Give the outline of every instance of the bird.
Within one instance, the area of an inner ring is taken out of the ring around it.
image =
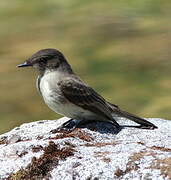
[[[55,112],[64,116],[71,118],[70,121],[64,123],[62,127],[70,129],[78,127],[83,124],[90,123],[96,121],[109,122],[118,129],[122,128],[117,122],[115,117],[123,117],[138,123],[140,128],[151,129],[157,128],[158,127],[145,119],[132,114],[120,109],[118,106],[109,102],[83,81],[80,78],[72,69],[70,65],[64,55],[58,50],[51,48],[46,49],[42,49],[33,54],[33,55],[24,61],[25,62],[16,66],[19,67],[33,67],[38,73],[36,84],[38,90],[40,94],[43,98],[45,103],[51,109]]]

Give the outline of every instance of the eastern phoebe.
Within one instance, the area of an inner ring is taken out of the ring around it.
[[[117,116],[121,117],[125,117],[141,125],[142,126],[138,126],[142,128],[152,129],[157,128],[155,125],[142,118],[131,114],[127,112],[123,111],[117,106],[108,102],[94,90],[82,81],[73,71],[71,67],[64,56],[61,52],[55,49],[42,49],[34,54],[22,64],[19,64],[18,67],[26,67],[31,66],[36,69],[39,73],[37,80],[37,88],[44,100],[47,105],[55,112],[73,119],[79,120],[79,124],[75,124],[75,126],[93,121],[106,121],[112,123],[116,128],[120,129],[120,125],[113,119]],[[64,127],[71,127],[71,121],[69,124],[65,123]]]

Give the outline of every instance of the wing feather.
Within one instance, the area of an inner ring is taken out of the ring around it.
[[[113,118],[111,114],[111,111],[105,100],[91,88],[80,82],[73,79],[69,79],[67,80],[63,80],[57,85],[60,85],[62,93],[70,102],[83,108],[87,110],[91,111],[100,116],[104,117],[104,119],[108,119],[113,121]]]

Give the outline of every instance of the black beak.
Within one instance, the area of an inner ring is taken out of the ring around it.
[[[21,64],[17,65],[17,67],[24,67],[33,66],[31,64],[26,61],[27,62],[25,62]]]

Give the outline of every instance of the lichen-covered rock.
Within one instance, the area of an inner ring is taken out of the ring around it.
[[[117,130],[108,123],[100,122],[94,123],[83,128],[77,129],[70,131],[61,130],[60,132],[53,130],[69,119],[64,117],[58,120],[47,120],[24,124],[16,128],[11,131],[0,136],[0,179],[6,179],[10,180],[14,179],[21,180],[19,179],[25,180],[29,179],[33,180],[42,179],[50,179],[57,180],[61,179],[66,180],[80,180],[97,179],[101,180],[126,179],[152,179],[154,180],[171,179],[171,121],[160,119],[147,119],[159,127],[157,128],[159,129],[151,130],[140,129],[131,127],[126,127],[117,132]],[[120,118],[119,123],[123,125],[128,124],[132,125],[133,123],[125,119]]]

